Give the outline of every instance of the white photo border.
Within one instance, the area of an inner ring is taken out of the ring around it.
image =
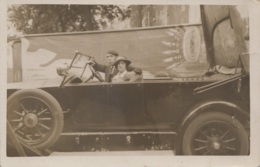
[[[76,1],[67,0],[1,0],[0,12],[1,16],[0,31],[1,38],[0,67],[0,99],[1,103],[0,107],[1,117],[1,141],[1,166],[6,167],[31,167],[56,167],[60,166],[64,167],[68,167],[105,166],[103,167],[114,166],[122,167],[129,166],[149,167],[166,166],[200,166],[229,167],[260,166],[260,120],[260,101],[259,103],[260,95],[260,31],[260,3],[256,0],[206,0],[153,0],[128,0],[124,1],[116,0],[74,0]],[[250,156],[163,156],[95,156],[75,156],[45,157],[6,157],[6,101],[7,75],[6,71],[7,67],[7,59],[5,55],[7,55],[7,46],[6,42],[7,38],[7,32],[6,13],[8,4],[159,4],[165,4],[169,5],[186,4],[193,5],[197,4],[232,5],[245,5],[249,7],[250,49],[250,66],[250,108],[251,112],[250,121],[251,128],[250,151]]]

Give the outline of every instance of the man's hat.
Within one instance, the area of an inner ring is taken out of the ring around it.
[[[124,61],[125,62],[127,66],[132,62],[130,61],[125,57],[121,56],[119,56],[116,61],[114,65],[117,67],[117,66],[120,61]]]
[[[106,54],[111,54],[115,56],[119,56],[118,52],[117,52],[114,50],[110,50],[106,52],[108,53]]]

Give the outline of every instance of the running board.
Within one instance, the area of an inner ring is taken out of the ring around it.
[[[162,132],[146,131],[140,131],[136,132],[65,132],[60,134],[63,136],[83,136],[100,135],[130,135],[147,134],[151,134],[168,135],[179,135],[175,132]]]

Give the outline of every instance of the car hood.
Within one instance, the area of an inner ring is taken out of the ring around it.
[[[29,89],[38,88],[55,87],[59,87],[62,81],[62,78],[56,78],[52,79],[39,80],[31,81],[21,82],[13,83],[9,83],[7,86],[7,88],[8,90],[13,89]]]

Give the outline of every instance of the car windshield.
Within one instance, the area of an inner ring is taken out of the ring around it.
[[[83,54],[77,54],[74,60],[71,65],[72,68],[85,68],[86,65],[88,60],[90,59],[90,57]]]
[[[62,84],[68,82],[65,80],[70,80],[75,83],[84,82],[88,81],[92,76],[92,73],[87,63],[88,59],[90,59],[90,56],[85,55],[80,53],[77,53],[70,66],[68,72],[68,74],[70,77],[66,77]],[[71,77],[72,75],[74,77]],[[72,78],[74,80],[71,80]],[[75,82],[74,81],[75,79]]]

